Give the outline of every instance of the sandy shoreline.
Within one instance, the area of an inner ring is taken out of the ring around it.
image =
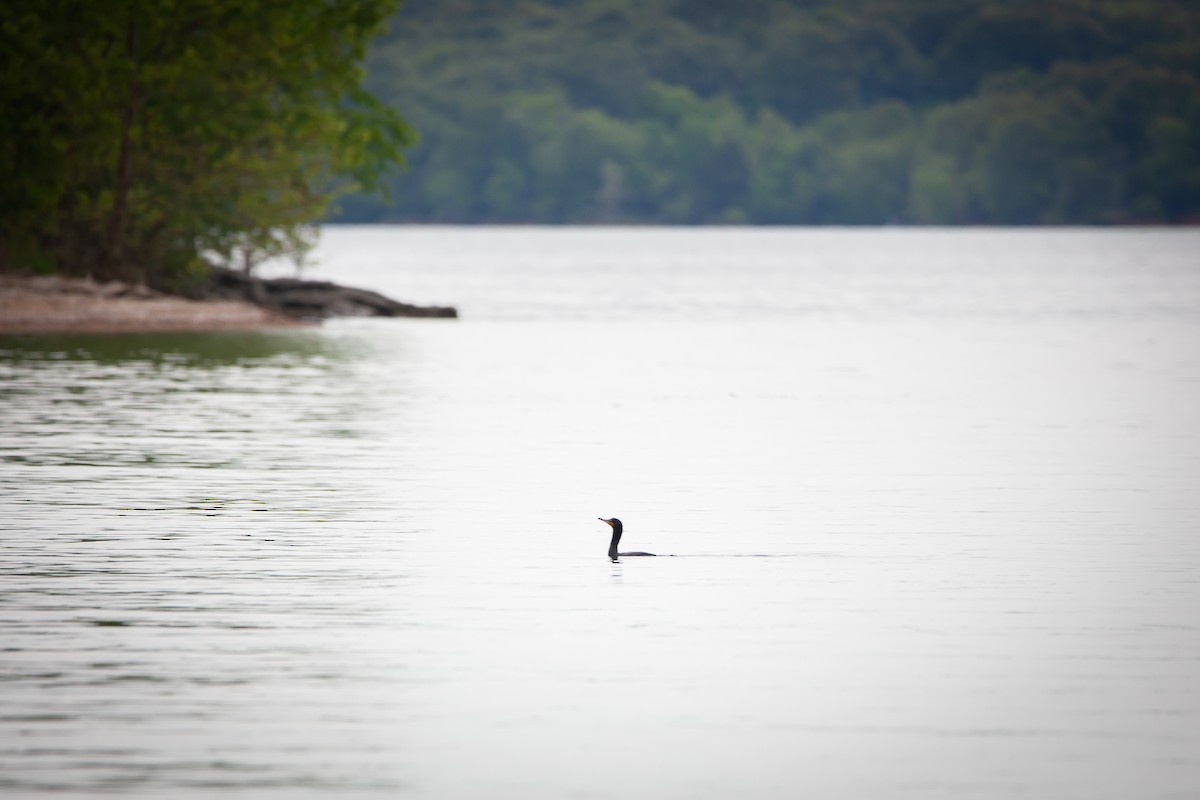
[[[96,283],[92,281],[51,276],[29,277],[0,275],[0,334],[43,333],[108,333],[260,330],[305,327],[306,324],[247,302],[227,300],[199,301],[166,295],[141,286],[119,283]]]

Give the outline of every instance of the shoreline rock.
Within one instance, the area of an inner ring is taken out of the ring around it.
[[[421,306],[400,302],[373,291],[344,286],[326,281],[312,281],[294,278],[263,279],[222,268],[213,268],[210,273],[209,296],[229,300],[243,300],[298,320],[315,321],[337,316],[368,316],[434,318],[457,318],[457,311],[454,307]]]

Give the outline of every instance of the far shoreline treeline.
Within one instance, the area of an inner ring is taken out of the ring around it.
[[[0,272],[56,273],[204,294],[214,265],[244,271],[279,255],[303,260],[319,221],[367,223],[880,225],[1193,224],[1200,220],[1200,7],[1187,0],[420,0],[333,0],[133,0],[115,5],[45,0],[9,0],[0,29]]]
[[[389,178],[394,204],[362,196],[346,197],[335,220],[348,222],[747,224],[1183,224],[1200,222],[1200,6],[1186,0],[524,0],[408,0],[390,31],[369,50],[368,85],[383,101],[402,109],[423,139],[408,155],[410,168]]]

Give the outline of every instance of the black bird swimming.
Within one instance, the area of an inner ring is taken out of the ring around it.
[[[619,519],[615,518],[608,519],[598,518],[612,527],[613,533],[608,553],[608,557],[615,563],[619,556],[633,557],[638,556],[657,556],[653,553],[643,552],[622,552],[618,553],[617,548],[623,532],[623,524]]]

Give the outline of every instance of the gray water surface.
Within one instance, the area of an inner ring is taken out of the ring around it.
[[[1200,231],[764,230],[353,228],[327,229],[315,274],[425,302],[459,304],[462,320],[346,320],[302,332],[153,336],[0,337],[0,791],[7,797],[795,798],[1200,798]],[[605,515],[625,520],[623,547],[676,556],[608,563]]]

